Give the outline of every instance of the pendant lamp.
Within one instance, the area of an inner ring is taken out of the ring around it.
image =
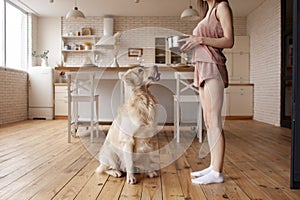
[[[191,0],[190,1],[190,3],[189,8],[185,9],[181,14],[181,19],[186,20],[198,20],[200,19],[198,11],[192,8],[191,1]]]
[[[75,0],[75,7],[67,13],[66,18],[68,20],[76,20],[85,19],[85,15],[78,9],[77,4],[77,0]]]

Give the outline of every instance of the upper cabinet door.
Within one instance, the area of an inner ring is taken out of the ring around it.
[[[224,55],[226,56],[227,60],[226,64],[228,72],[230,83],[249,83],[250,77],[249,78],[250,66],[250,51],[249,40],[249,36],[236,36],[235,39],[235,43],[233,48],[231,49],[224,49]]]

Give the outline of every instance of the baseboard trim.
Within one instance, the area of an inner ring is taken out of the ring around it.
[[[57,120],[67,120],[68,118],[68,116],[55,116],[54,119]]]
[[[253,118],[253,116],[225,116],[225,119],[228,120],[252,120]]]

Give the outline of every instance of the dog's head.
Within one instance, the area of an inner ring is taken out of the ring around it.
[[[152,82],[160,80],[160,73],[158,72],[158,68],[155,64],[153,67],[144,67],[140,66],[129,70],[123,75],[122,79],[127,86],[136,87],[143,85],[148,84]]]

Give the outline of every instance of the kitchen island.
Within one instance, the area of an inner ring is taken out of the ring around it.
[[[116,114],[119,106],[122,102],[121,96],[121,88],[120,73],[123,73],[135,66],[131,66],[129,67],[121,67],[117,68],[107,67],[56,67],[55,70],[59,72],[71,73],[90,72],[95,72],[97,81],[97,89],[96,91],[99,95],[99,117],[101,122],[111,122]],[[159,66],[159,73],[161,73],[161,80],[153,84],[150,88],[152,94],[156,97],[158,101],[161,106],[161,112],[158,117],[158,121],[161,123],[173,123],[173,96],[175,92],[175,81],[174,72],[178,71],[181,72],[193,72],[195,67],[186,65],[187,66],[178,66],[174,67],[166,66]],[[183,118],[187,121],[191,121],[196,122],[196,114],[195,110],[193,106],[185,106],[185,111],[183,114]],[[79,108],[79,112],[82,117],[88,117],[89,113],[88,104],[81,103],[84,104]]]

